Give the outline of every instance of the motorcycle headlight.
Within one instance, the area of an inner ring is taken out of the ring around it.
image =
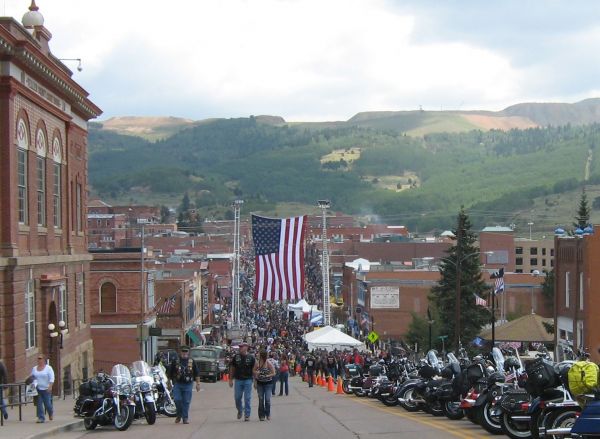
[[[146,392],[150,390],[150,384],[147,382],[142,382],[140,385],[140,389],[142,392]]]

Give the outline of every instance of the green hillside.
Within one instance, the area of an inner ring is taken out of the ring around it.
[[[243,197],[245,211],[275,212],[279,210],[290,212],[290,203],[308,206],[323,198],[330,198],[336,210],[356,214],[376,214],[391,223],[404,224],[424,230],[450,227],[461,204],[471,209],[473,221],[478,225],[528,222],[526,213],[537,199],[574,190],[583,183],[586,160],[592,151],[589,183],[600,183],[600,175],[596,147],[600,142],[600,125],[503,131],[471,131],[459,133],[427,134],[421,137],[412,137],[389,130],[351,126],[332,128],[311,128],[262,122],[253,117],[237,119],[220,119],[181,131],[166,139],[152,143],[135,137],[121,135],[94,127],[90,128],[90,179],[94,194],[108,200],[125,200],[163,203],[176,207],[187,190],[193,203],[208,215],[222,215],[234,198]],[[555,221],[570,223],[570,217]],[[515,212],[514,216],[507,219],[507,212]]]

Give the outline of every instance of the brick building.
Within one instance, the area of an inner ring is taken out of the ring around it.
[[[88,280],[90,257],[87,253],[85,211],[88,188],[87,161],[87,121],[101,115],[101,110],[88,99],[88,93],[72,79],[72,73],[49,49],[50,33],[43,25],[43,17],[33,1],[30,10],[23,17],[23,25],[9,17],[0,17],[0,52],[1,56],[0,97],[0,131],[2,138],[0,176],[0,358],[7,365],[10,383],[27,377],[39,354],[46,354],[57,375],[55,392],[61,392],[64,381],[69,387],[71,378],[81,378],[87,375],[94,356],[89,327]]]
[[[404,337],[412,320],[412,313],[425,317],[429,302],[430,289],[437,284],[441,275],[437,270],[417,270],[411,269],[397,270],[361,259],[344,265],[342,293],[346,314],[358,323],[363,335],[374,329],[384,339],[398,340]],[[552,304],[545,300],[541,293],[544,277],[530,274],[505,273],[505,293],[499,296],[498,302],[504,307],[503,314],[510,318],[515,318],[532,312],[549,318],[552,314]],[[493,282],[484,270],[483,277],[491,290]],[[489,295],[484,297],[489,302]]]
[[[116,363],[130,363],[141,358],[147,361],[152,360],[156,352],[156,340],[149,336],[149,328],[155,324],[156,316],[154,311],[155,301],[155,280],[158,274],[154,268],[154,259],[150,251],[142,255],[141,248],[122,248],[107,250],[97,249],[91,251],[93,258],[91,265],[89,280],[90,294],[91,336],[94,342],[95,352],[94,369],[109,370]]]
[[[584,236],[574,237],[560,236],[555,238],[555,337],[558,357],[562,358],[562,348],[567,346],[575,349],[584,348],[589,349],[592,361],[600,362],[600,326],[598,322],[597,311],[600,307],[600,296],[597,292],[600,288],[600,275],[597,268],[600,263],[600,235],[590,234]]]

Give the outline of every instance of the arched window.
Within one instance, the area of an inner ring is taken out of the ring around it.
[[[18,221],[22,224],[28,224],[28,177],[27,156],[27,152],[29,145],[29,138],[27,125],[23,118],[18,118],[16,135],[17,151],[17,165],[18,187]]]
[[[116,287],[113,283],[105,282],[100,289],[100,313],[112,313],[116,312]]]

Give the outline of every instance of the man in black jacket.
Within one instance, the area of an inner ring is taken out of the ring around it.
[[[315,371],[317,366],[317,362],[313,354],[309,353],[306,358],[305,363],[306,370],[308,377],[308,379],[309,387],[313,387]]]
[[[189,356],[189,347],[185,346],[181,346],[179,359],[174,359],[170,364],[167,373],[168,377],[173,381],[173,398],[176,404],[177,412],[175,423],[179,423],[182,419],[184,424],[188,424],[189,412],[192,396],[192,390],[193,382],[196,381],[196,391],[200,391],[200,375],[198,366]]]

